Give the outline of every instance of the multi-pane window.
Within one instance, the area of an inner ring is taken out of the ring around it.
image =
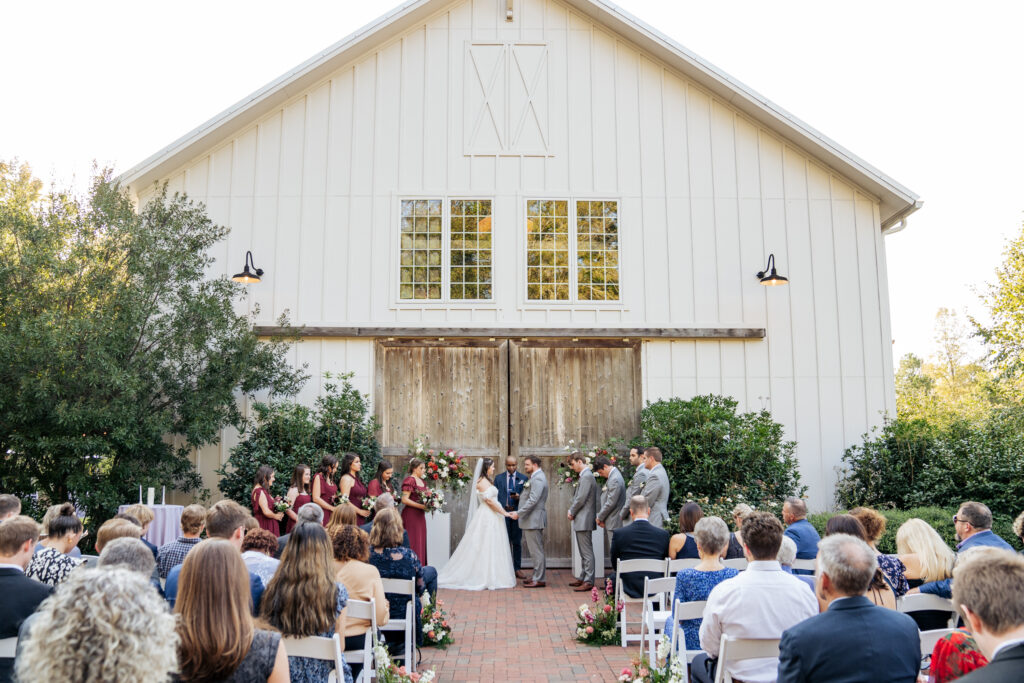
[[[617,201],[528,200],[527,208],[527,301],[588,301],[619,300],[618,226]]]
[[[446,300],[489,300],[493,298],[492,270],[492,200],[446,200],[434,199],[401,199],[399,298],[403,300],[441,301]]]

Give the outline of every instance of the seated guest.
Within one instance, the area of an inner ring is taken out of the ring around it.
[[[321,526],[302,524],[293,529],[277,570],[267,587],[260,614],[263,619],[284,636],[298,638],[310,636],[331,637],[336,633],[344,634],[346,629],[345,608],[349,598],[346,587],[336,581],[333,563],[333,550],[325,529]],[[288,656],[288,663],[291,683],[318,683],[326,680],[334,667],[333,662],[304,657]],[[338,674],[348,683],[354,679],[346,663],[343,671]]]
[[[956,537],[959,541],[957,545],[957,552],[962,553],[971,548],[981,546],[988,546],[1012,551],[1012,547],[1007,542],[991,531],[992,521],[992,513],[986,505],[976,502],[964,502],[953,519]],[[948,598],[952,596],[951,589],[952,579],[944,579],[938,581],[926,583],[917,588],[909,591],[933,594]]]
[[[687,502],[680,510],[680,533],[672,536],[669,544],[668,555],[669,559],[694,559],[699,557],[697,547],[693,537],[694,527],[703,516],[703,511],[697,503]]]
[[[1024,511],[1014,520],[1013,527],[1013,532],[1024,545]]]
[[[145,577],[123,568],[83,569],[74,572],[39,609],[29,634],[19,645],[16,666],[16,678],[21,681],[59,681],[63,683],[98,683],[108,681],[131,681],[141,683],[162,683],[177,666],[176,654],[175,617],[167,611],[161,598],[151,590]]]
[[[670,539],[669,531],[653,526],[649,521],[650,510],[646,499],[638,494],[630,499],[629,508],[631,523],[617,530],[613,536],[610,551],[610,557],[613,570],[617,572],[617,568],[619,560],[646,559],[663,559],[667,556]],[[653,572],[625,572],[621,577],[623,591],[629,596],[635,598],[643,597],[644,577],[659,578],[664,574]]]
[[[175,612],[178,618],[178,680],[184,682],[203,681],[288,683],[289,678],[287,657],[280,632],[256,629],[252,616],[248,573],[237,549],[228,540],[212,539],[198,545],[187,556],[180,572],[180,596],[175,605]]]
[[[207,514],[205,525],[208,539],[220,539],[229,541],[240,555],[244,534],[245,525],[250,516],[247,510],[233,500],[222,500],[211,507]],[[175,606],[179,577],[183,564],[170,569],[165,586],[165,597],[172,608]],[[253,614],[258,614],[264,585],[258,575],[249,570],[251,603]]]
[[[897,597],[905,595],[909,588],[906,576],[906,567],[897,555],[882,555],[877,549],[877,543],[885,533],[887,521],[883,515],[872,509],[864,507],[858,507],[850,510],[850,515],[857,519],[862,525],[865,531],[865,541],[875,550],[879,567]]]
[[[158,559],[158,555],[159,551],[158,547],[145,538],[145,534],[148,533],[150,527],[155,518],[154,512],[147,506],[140,503],[128,506],[125,510],[126,513],[136,518],[141,526],[143,535],[141,538],[142,542],[150,549],[153,554],[155,559]]]
[[[830,518],[826,524],[825,533],[826,537],[837,534],[843,534],[852,536],[866,542],[866,533],[862,524],[854,516],[847,514],[839,514]],[[866,596],[876,605],[896,610],[896,597],[894,591],[887,581],[881,570],[876,569],[875,577]],[[822,611],[827,610],[827,603],[820,592],[818,596]]]
[[[158,552],[158,569],[160,578],[165,579],[172,568],[183,563],[186,556],[200,540],[200,535],[205,527],[206,509],[200,505],[193,504],[185,507],[180,520],[182,535],[175,540],[161,547]]]
[[[947,683],[958,680],[970,672],[987,665],[988,660],[979,648],[968,628],[958,628],[937,641],[932,651],[929,663],[928,683]]]
[[[60,506],[59,513],[48,521],[47,536],[42,542],[42,549],[35,553],[26,571],[26,576],[54,586],[67,579],[73,569],[78,566],[78,562],[67,554],[76,547],[83,534],[83,526],[81,520],[76,516],[73,504],[65,503]]]
[[[980,650],[989,660],[988,664],[957,680],[966,683],[1008,682],[1021,680],[1024,669],[1024,590],[1024,559],[1011,551],[993,555],[988,554],[965,557],[953,571],[953,603],[960,608]]]
[[[142,531],[141,527],[124,519],[115,519],[108,520],[102,524],[97,532],[95,547],[97,553],[101,554],[106,545],[112,541],[119,538],[129,538],[140,539]]]
[[[784,536],[776,559],[778,560],[783,571],[794,576],[806,584],[816,595],[816,588],[815,579],[811,576],[800,574],[795,574],[792,565],[796,556],[796,544],[790,537]]]
[[[257,528],[246,533],[241,546],[243,560],[249,570],[259,576],[265,586],[269,585],[270,580],[279,564],[279,560],[272,557],[276,552],[279,538],[271,532],[261,528]]]
[[[673,601],[673,612],[675,601],[689,602],[706,600],[712,589],[718,584],[739,574],[739,570],[722,566],[720,557],[729,540],[728,527],[720,517],[707,517],[699,520],[694,527],[694,536],[700,559],[700,563],[693,568],[683,569],[677,573]],[[693,619],[682,622],[687,650],[696,650],[700,648],[699,631],[702,619]],[[666,639],[671,638],[675,621],[671,616],[666,622],[664,631]]]
[[[807,513],[806,502],[799,497],[789,497],[784,501],[782,513],[783,520],[786,525],[785,535],[793,539],[797,546],[797,559],[815,559],[817,555],[817,544],[820,540],[820,536],[814,527],[806,518]],[[806,570],[793,570],[797,574],[812,574],[813,572]]]
[[[744,558],[741,529],[743,519],[754,510],[749,504],[741,503],[735,506],[732,511],[732,518],[737,531],[730,534],[729,545],[724,559],[737,559]]]
[[[700,643],[703,650],[691,663],[691,678],[699,683],[709,683],[714,680],[721,640],[726,636],[745,638],[780,638],[784,631],[818,613],[817,599],[800,580],[782,570],[776,559],[783,535],[783,526],[774,516],[766,512],[753,512],[745,520],[743,526],[743,543],[749,563],[747,569],[734,578],[717,584],[709,594],[700,630]],[[764,683],[775,680],[778,664],[776,657],[735,662],[727,667],[729,675],[750,683]]]
[[[41,529],[40,540],[36,547],[37,552],[44,549],[42,541],[46,539],[50,522],[60,515],[63,504],[49,506],[40,523]],[[66,554],[78,561],[81,557],[81,550],[76,546]]]
[[[350,504],[342,506],[338,506],[332,515],[326,529],[330,537],[337,529],[346,526],[356,526],[360,520],[360,516],[356,515],[355,508]]]
[[[347,588],[350,599],[366,601],[374,599],[377,626],[386,625],[389,619],[389,608],[379,571],[367,562],[370,549],[368,535],[359,528],[352,526],[347,526],[337,530],[332,539],[336,581]],[[346,619],[345,638],[345,649],[359,650],[363,648],[365,641],[365,635],[370,626],[370,621],[363,619]],[[352,676],[357,679],[362,668],[362,663],[351,662]]]
[[[377,497],[371,517],[371,521],[358,527],[369,535],[372,530],[373,524],[372,520],[380,510],[396,507],[394,496],[388,493],[384,493]],[[421,575],[425,589],[430,593],[432,599],[436,597],[437,589],[437,580],[438,574],[436,568],[424,564],[421,568]],[[411,548],[408,534],[403,525],[402,538],[402,545],[407,548]]]
[[[393,507],[382,509],[377,512],[369,538],[370,548],[369,563],[377,569],[381,578],[416,579],[417,589],[414,604],[417,644],[421,643],[420,618],[421,607],[419,597],[424,588],[420,560],[410,548],[401,545],[404,530],[401,518]],[[408,596],[390,593],[385,595],[389,605],[390,618],[405,619]],[[397,646],[404,643],[404,635],[393,632],[388,632],[389,639],[396,637],[400,640],[389,640],[389,645]]]
[[[323,526],[324,512],[323,508],[318,504],[310,502],[303,505],[296,511],[296,526],[301,524],[310,523],[314,523]],[[290,533],[279,537],[277,549],[274,557],[279,560],[290,537]],[[293,525],[292,530],[295,530]]]
[[[53,591],[53,587],[26,577],[25,570],[31,561],[39,533],[38,523],[26,516],[7,517],[0,525],[0,594],[3,598],[0,602],[0,640],[17,636],[22,622],[36,611],[38,607]],[[9,658],[0,658],[0,683],[8,683],[11,679],[14,660]]]
[[[20,515],[22,506],[19,498],[10,494],[0,494],[0,523],[7,520]]]
[[[104,547],[99,557],[97,567],[106,568],[118,567],[128,569],[149,578],[153,575],[156,563],[149,548],[139,539],[128,537],[111,539]]]
[[[810,681],[827,681],[916,683],[921,658],[919,634],[915,623],[906,615],[874,605],[865,597],[878,569],[876,552],[862,540],[845,534],[829,535],[819,543],[817,582],[819,595],[823,596],[827,606],[825,611],[787,629],[782,634],[777,674],[779,683],[792,683]],[[851,636],[857,640],[856,647],[836,647],[839,643],[849,642]]]
[[[908,593],[927,582],[939,581],[951,577],[955,559],[955,555],[935,529],[929,524],[918,518],[910,518],[897,529],[896,541],[898,557],[906,568],[905,575],[908,581]],[[909,613],[922,631],[946,628],[949,620],[949,612],[930,610]]]

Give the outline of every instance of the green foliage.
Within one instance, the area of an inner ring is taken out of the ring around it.
[[[761,510],[777,508],[786,496],[803,494],[807,487],[801,486],[794,442],[784,441],[782,425],[773,421],[769,411],[737,413],[737,401],[727,397],[708,395],[685,400],[675,398],[647,404],[641,413],[642,445],[656,445],[661,448],[671,487],[670,509],[677,510],[688,500],[704,497],[709,504],[730,505],[743,501]]]
[[[358,392],[351,384],[351,373],[339,376],[340,386],[330,373],[325,373],[324,393],[316,402],[314,409],[289,401],[270,403],[255,403],[254,408],[256,418],[242,435],[242,440],[233,448],[226,464],[216,471],[221,477],[217,487],[224,495],[249,508],[256,470],[263,465],[271,466],[277,475],[271,494],[285,495],[294,466],[307,463],[315,474],[323,454],[339,454],[349,451],[359,453],[363,464],[361,478],[368,483],[380,459],[380,447],[374,435],[379,426],[369,411],[368,397]]]
[[[249,318],[237,312],[244,304],[244,287],[225,278],[209,279],[210,248],[224,239],[228,229],[211,223],[203,206],[162,191],[140,211],[106,171],[96,176],[85,199],[54,190],[44,197],[28,169],[0,163],[0,454],[0,489],[27,498],[37,493],[39,507],[69,500],[85,511],[90,529],[116,513],[117,504],[136,499],[138,485],[195,491],[201,483],[187,455],[194,449],[216,440],[223,426],[242,424],[236,394],[266,391],[272,395],[294,393],[304,380],[303,374],[287,365],[285,343],[263,343],[253,334]]]
[[[988,309],[990,324],[984,324],[972,318],[975,329],[990,349],[989,361],[1004,382],[1013,386],[1016,399],[1021,399],[1020,384],[1024,376],[1024,335],[1020,334],[1024,326],[1024,230],[1008,243],[1004,251],[1004,261],[995,272],[995,281],[988,284],[982,299]]]

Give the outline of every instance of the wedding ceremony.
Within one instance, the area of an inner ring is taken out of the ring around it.
[[[264,0],[183,1],[171,7],[45,0],[6,8],[10,52],[27,58],[7,79],[10,104],[0,112],[0,682],[524,682],[720,683],[1024,681],[1024,177],[1020,79],[1024,48],[1016,33],[1024,8],[1006,0],[956,13],[922,0],[842,8],[801,0],[782,6],[743,0],[706,4],[649,0],[297,0],[287,7]]]

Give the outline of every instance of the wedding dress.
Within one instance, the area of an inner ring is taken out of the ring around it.
[[[493,485],[484,491],[473,491],[479,504],[470,516],[466,530],[455,551],[439,574],[438,585],[443,588],[466,590],[490,590],[516,587],[516,582],[510,546],[504,517],[489,506],[485,500],[497,501],[497,488]]]

